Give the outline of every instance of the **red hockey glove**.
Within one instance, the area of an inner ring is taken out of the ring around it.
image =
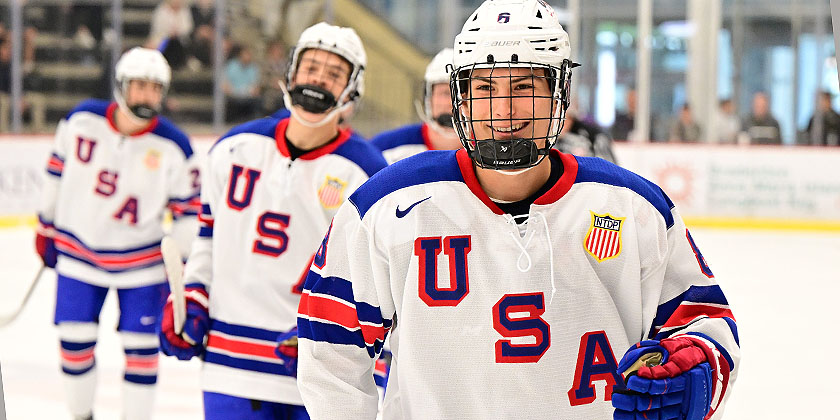
[[[164,307],[158,334],[162,352],[167,355],[176,357],[180,360],[187,360],[200,355],[204,352],[204,343],[209,327],[208,294],[202,286],[188,287],[184,290],[187,303],[186,308],[186,318],[183,331],[180,335],[175,334],[173,308],[172,302],[170,298]]]
[[[615,409],[614,420],[628,420],[640,418],[659,419],[701,420],[709,416],[719,367],[718,359],[709,347],[698,338],[685,335],[671,338],[643,341],[630,348],[619,363],[618,371],[625,376],[626,388],[615,387],[612,396],[612,403]],[[662,365],[654,358],[653,367],[644,363],[639,367],[639,361],[649,358],[654,353],[661,354]]]
[[[35,242],[36,250],[42,260],[44,266],[51,268],[55,267],[57,260],[57,251],[55,246],[55,242],[53,238],[54,234],[54,226],[51,224],[42,223],[36,231],[36,240]]]

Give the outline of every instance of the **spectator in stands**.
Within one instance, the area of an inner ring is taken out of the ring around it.
[[[807,144],[823,146],[838,146],[840,139],[840,115],[832,107],[832,93],[827,91],[818,92],[818,109],[809,121],[807,128]]]
[[[173,71],[179,69],[187,62],[187,46],[194,27],[192,15],[189,8],[185,4],[185,0],[164,0],[155,8],[153,13],[150,34],[151,43],[162,51]]]
[[[636,93],[634,89],[629,89],[626,94],[626,104],[627,108],[626,112],[617,112],[614,123],[610,131],[612,138],[618,141],[625,141],[629,140],[634,129],[634,125],[636,106]]]
[[[190,8],[194,29],[191,35],[191,39],[192,45],[190,49],[193,57],[198,61],[199,65],[210,66],[212,63],[213,45],[215,37],[215,8],[213,0],[198,0]],[[194,68],[196,64],[191,64],[189,67]]]
[[[741,128],[741,122],[735,111],[734,103],[731,99],[727,98],[719,101],[719,105],[717,119],[717,142],[724,144],[734,144],[736,141]]]
[[[281,41],[275,40],[268,45],[265,58],[262,65],[262,84],[263,110],[266,114],[270,114],[280,109],[284,108],[284,104],[282,92],[280,85],[285,79],[288,64],[285,44]]]
[[[588,122],[583,119],[578,117],[578,111],[577,106],[574,102],[567,110],[566,115],[566,119],[554,147],[562,152],[580,156],[588,156],[599,157],[611,162],[616,163],[615,156],[613,152],[612,140],[609,134],[596,124]]]
[[[229,60],[225,68],[225,79],[223,83],[223,89],[227,99],[227,107],[228,121],[238,121],[251,119],[258,116],[262,105],[260,95],[260,73],[259,68],[253,60],[252,52],[248,46],[242,46],[234,57]]]
[[[777,120],[771,115],[770,110],[769,98],[765,92],[758,92],[753,96],[752,109],[751,115],[746,120],[744,124],[745,129],[750,139],[750,144],[781,144],[781,139],[780,126]]]
[[[701,128],[694,119],[689,104],[687,103],[681,106],[677,119],[673,123],[669,131],[669,142],[674,142],[695,143],[700,141],[702,132]]]

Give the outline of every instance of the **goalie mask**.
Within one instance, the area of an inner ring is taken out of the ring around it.
[[[314,127],[324,125],[336,115],[348,111],[363,93],[363,75],[366,64],[366,55],[360,39],[352,28],[338,27],[321,22],[306,29],[301,35],[291,55],[285,86],[281,84],[286,106],[296,120],[307,126]],[[309,50],[321,50],[335,54],[351,65],[345,88],[337,96],[327,88],[314,84],[299,84],[295,82],[304,53]],[[319,120],[314,122],[303,119],[294,108],[298,106],[308,113],[325,115]]]
[[[165,58],[158,50],[136,47],[123,54],[116,64],[115,71],[116,85],[114,91],[114,97],[119,107],[131,118],[140,123],[150,120],[161,112],[162,104],[171,81],[171,70]],[[161,100],[157,103],[134,102],[129,105],[126,98],[129,89],[129,85],[132,80],[140,80],[149,81],[161,85]]]
[[[468,19],[455,41],[455,52],[450,82],[455,126],[462,143],[476,166],[496,170],[522,170],[536,166],[548,155],[561,129],[569,103],[571,68],[569,39],[551,7],[541,0],[487,0]]]

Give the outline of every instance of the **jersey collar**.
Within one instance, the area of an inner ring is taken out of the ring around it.
[[[106,110],[105,116],[109,126],[110,126],[113,131],[119,134],[122,134],[117,127],[115,121],[115,113],[117,109],[118,105],[115,101],[109,104]],[[129,134],[129,137],[134,137],[143,135],[148,133],[152,131],[157,127],[159,120],[158,116],[154,116],[146,127],[142,129],[135,133]]]
[[[313,160],[333,152],[351,137],[351,131],[348,129],[340,129],[338,136],[335,140],[328,143],[322,146],[305,153],[298,158],[304,160]],[[276,145],[280,153],[285,157],[291,157],[286,143],[285,135],[290,119],[286,118],[276,124],[275,135]]]
[[[423,141],[423,143],[427,148],[429,150],[436,150],[432,144],[429,135],[430,126],[426,123],[421,124],[421,137]]]
[[[543,205],[554,203],[564,196],[569,190],[574,183],[578,170],[578,164],[574,156],[553,149],[549,152],[556,157],[558,157],[563,165],[563,173],[558,181],[544,194],[535,200],[534,204]],[[496,214],[501,215],[505,213],[493,202],[482,188],[478,182],[472,162],[466,150],[462,148],[456,152],[456,159],[464,180],[470,191],[492,211]]]

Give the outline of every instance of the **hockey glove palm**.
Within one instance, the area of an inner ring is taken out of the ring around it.
[[[620,374],[625,374],[626,388],[615,387],[612,396],[612,404],[615,409],[614,420],[634,420],[640,418],[655,420],[677,419],[682,420],[703,420],[709,411],[714,389],[713,372],[703,345],[688,336],[643,341],[630,348],[619,363],[618,370]],[[652,356],[652,352],[662,354],[662,363],[653,366],[643,365],[633,372],[640,359],[644,360]]]
[[[171,295],[164,307],[161,321],[159,335],[162,352],[167,355],[176,357],[180,360],[187,360],[201,355],[204,351],[204,342],[209,328],[208,293],[202,287],[187,287],[185,291],[186,303],[186,318],[182,333],[179,335],[175,333],[173,307]]]
[[[277,339],[277,346],[275,349],[275,353],[283,362],[284,368],[288,375],[295,377],[297,376],[298,346],[298,329],[296,327],[289,331],[280,334]]]
[[[36,233],[36,250],[43,262],[44,266],[51,268],[55,267],[57,260],[57,251],[55,246],[55,242],[53,237],[54,233],[54,227],[50,224],[41,224]]]

